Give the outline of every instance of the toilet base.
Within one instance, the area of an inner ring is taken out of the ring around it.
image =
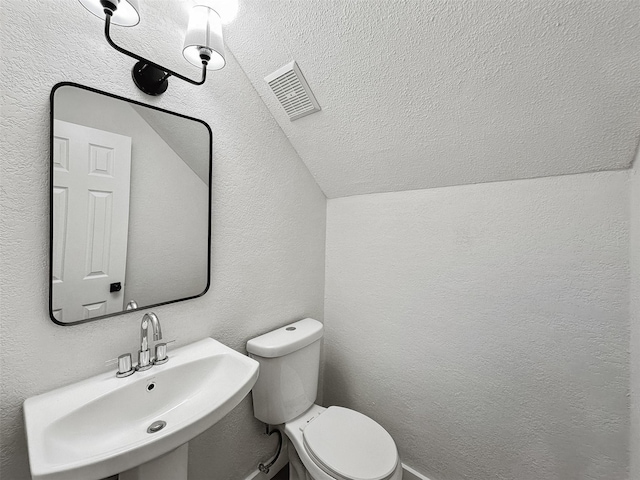
[[[291,443],[292,442],[288,442],[287,453],[289,461],[289,480],[313,480],[304,466],[297,452]]]

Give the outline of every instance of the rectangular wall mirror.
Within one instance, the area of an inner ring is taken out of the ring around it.
[[[51,92],[51,130],[50,317],[57,324],[70,325],[112,316],[125,312],[202,296],[208,290],[210,267],[212,133],[206,122],[71,83],[60,83]]]

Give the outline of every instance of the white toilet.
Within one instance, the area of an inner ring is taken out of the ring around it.
[[[326,408],[314,404],[317,392],[321,339],[323,335],[323,325],[314,319],[306,318],[250,340],[246,343],[249,354],[260,363],[259,377],[252,390],[254,417],[267,424],[277,426],[289,439],[290,480],[402,480],[402,469],[395,443],[387,431],[372,419],[356,411],[336,406]]]

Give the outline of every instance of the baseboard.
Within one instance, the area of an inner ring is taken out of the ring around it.
[[[270,480],[288,463],[287,448],[288,439],[283,436],[283,442],[281,454],[277,460],[274,464],[270,469],[268,474],[263,473],[256,469],[244,479],[247,480]],[[268,460],[271,461],[271,458]]]
[[[403,463],[402,465],[403,471],[403,480],[430,480],[429,478],[421,474],[412,468]]]

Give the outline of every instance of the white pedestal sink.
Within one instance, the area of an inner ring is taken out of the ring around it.
[[[120,472],[118,480],[188,480],[188,444],[184,444],[175,450],[125,472]]]
[[[97,480],[132,469],[175,450],[216,423],[230,411],[249,393],[258,376],[258,362],[212,339],[208,338],[169,352],[170,362],[124,378],[116,378],[113,371],[25,400],[24,413],[31,471],[34,480]]]

